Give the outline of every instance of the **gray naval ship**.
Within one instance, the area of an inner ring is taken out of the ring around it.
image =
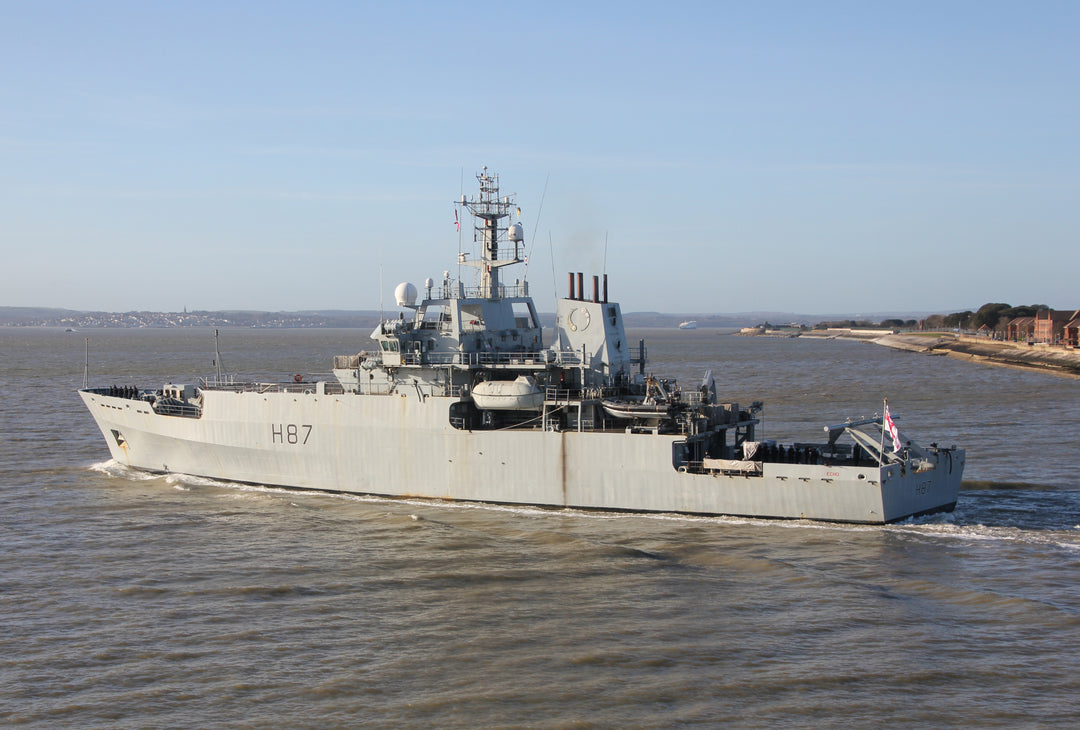
[[[457,205],[471,213],[479,255],[459,254],[459,270],[473,266],[472,287],[444,272],[441,282],[425,281],[422,300],[413,284],[398,285],[395,295],[402,314],[376,327],[373,350],[333,358],[335,381],[294,378],[279,383],[237,382],[219,376],[196,383],[169,383],[160,388],[84,388],[80,392],[117,462],[139,470],[188,474],[235,482],[337,492],[569,508],[884,523],[955,508],[965,460],[963,449],[918,446],[883,415],[824,427],[817,441],[782,444],[755,439],[761,406],[719,401],[711,373],[690,388],[648,372],[645,342],[629,343],[619,304],[608,300],[607,277],[593,277],[590,297],[582,273],[569,274],[568,296],[558,301],[552,340],[547,343],[526,281],[504,282],[502,270],[525,262],[522,224],[510,220],[516,206],[511,196],[500,196],[498,176],[483,169],[476,198],[463,196]]]

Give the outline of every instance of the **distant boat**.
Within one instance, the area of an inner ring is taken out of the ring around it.
[[[68,328],[64,331],[66,332],[71,333],[77,332],[77,330],[73,328]]]
[[[679,324],[678,328],[682,330],[694,330],[698,328],[698,322],[690,320],[692,321],[686,321]]]

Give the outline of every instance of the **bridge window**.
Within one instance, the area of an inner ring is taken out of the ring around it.
[[[481,305],[461,306],[461,318],[463,330],[476,329],[484,329],[484,322],[483,309]]]
[[[516,328],[524,329],[533,329],[537,327],[531,310],[527,302],[515,302],[512,304]]]

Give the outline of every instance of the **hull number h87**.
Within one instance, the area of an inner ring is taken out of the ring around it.
[[[271,424],[272,436],[272,443],[278,443],[296,445],[306,445],[312,429],[312,425],[306,424]]]

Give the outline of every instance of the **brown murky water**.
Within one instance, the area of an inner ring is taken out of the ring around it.
[[[260,490],[177,476],[149,477],[112,465],[97,429],[73,392],[82,383],[83,335],[47,330],[0,330],[0,501],[0,725],[29,727],[627,727],[871,723],[925,725],[1066,724],[1080,712],[1080,491],[1073,445],[1080,436],[1080,382],[843,342],[747,339],[707,331],[644,331],[655,369],[692,383],[710,366],[726,399],[764,401],[768,437],[810,437],[832,422],[877,410],[884,396],[912,436],[968,447],[968,481],[956,513],[886,527],[517,509]],[[90,332],[92,383],[156,385],[208,373],[214,344],[207,331]],[[327,371],[330,357],[366,346],[361,331],[232,331],[221,334],[228,368],[252,375]]]

